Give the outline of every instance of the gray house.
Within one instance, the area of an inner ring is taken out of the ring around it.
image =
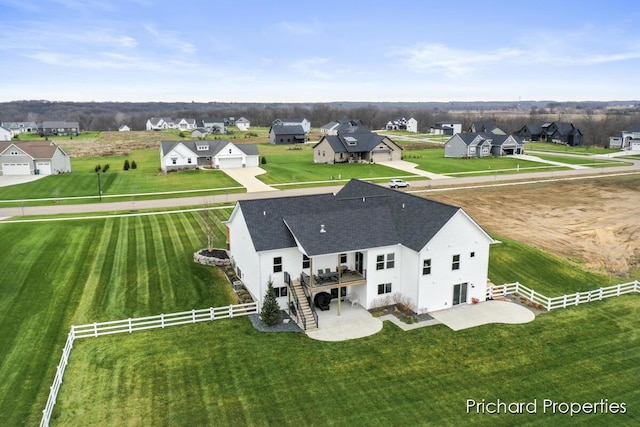
[[[209,119],[204,119],[197,123],[196,128],[204,128],[208,133],[213,134],[225,134],[227,130],[225,120],[224,118],[211,118]]]
[[[40,136],[76,136],[80,133],[79,122],[56,121],[43,121],[38,127],[38,132]]]
[[[281,144],[306,143],[306,134],[303,127],[300,125],[272,125],[269,134],[270,144]]]
[[[508,133],[491,122],[473,122],[469,128],[468,132],[473,133],[489,133],[502,135],[506,135]]]
[[[500,135],[484,132],[486,133],[458,133],[451,137],[445,144],[445,157],[456,158],[464,158],[511,155],[524,153],[524,144],[519,137],[512,135]]]
[[[285,119],[275,119],[272,124],[273,125],[294,126],[298,125],[303,127],[304,133],[309,133],[311,126],[311,124],[309,120],[305,118],[289,118]]]
[[[325,135],[321,139],[313,148],[314,152],[314,163],[332,164],[336,163],[355,162],[372,162],[400,160],[402,156],[402,148],[388,137],[379,135],[371,131],[365,127],[355,127],[352,132],[343,131],[337,135]]]
[[[70,156],[52,141],[34,141],[12,142],[0,141],[0,175],[49,175],[71,171]]]
[[[627,130],[622,131],[619,135],[613,136],[609,138],[609,148],[626,149],[633,149],[640,144],[640,124]]]
[[[565,144],[573,146],[577,146],[582,144],[582,132],[571,123],[565,122],[544,122],[542,123],[526,124],[514,134],[526,141],[534,141],[553,142]]]

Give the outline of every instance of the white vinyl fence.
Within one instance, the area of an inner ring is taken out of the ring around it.
[[[517,282],[498,286],[487,286],[486,297],[491,299],[500,296],[505,296],[509,294],[517,294],[533,302],[533,303],[542,305],[547,310],[558,309],[601,300],[606,298],[618,296],[625,294],[640,292],[640,281],[635,281],[582,292],[578,292],[557,297],[547,297]]]
[[[130,333],[136,331],[202,322],[249,315],[258,312],[257,302],[250,303],[203,309],[195,309],[188,311],[137,318],[80,325],[72,325],[57,369],[53,384],[50,388],[50,393],[43,414],[40,425],[42,427],[48,426],[62,381],[63,376],[75,339],[101,336],[119,333]]]

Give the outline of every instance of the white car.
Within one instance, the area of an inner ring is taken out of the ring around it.
[[[405,188],[410,186],[409,183],[403,180],[399,179],[391,179],[389,182],[389,187],[392,188],[396,188],[403,187]]]

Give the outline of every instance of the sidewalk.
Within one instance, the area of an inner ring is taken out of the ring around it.
[[[242,186],[245,187],[248,193],[256,192],[275,191],[277,190],[256,178],[256,176],[266,173],[267,171],[259,167],[247,167],[243,168],[238,168],[222,169],[226,174],[236,181]]]
[[[579,165],[571,164],[548,160],[543,159],[539,157],[530,155],[522,154],[518,154],[520,155],[515,155],[511,156],[511,157],[528,161],[543,163],[556,166],[566,167],[571,169],[580,170],[588,169],[590,168],[585,166]]]

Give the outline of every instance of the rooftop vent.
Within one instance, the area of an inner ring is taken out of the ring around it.
[[[321,224],[320,229],[320,233],[326,233],[325,226],[324,224]]]

